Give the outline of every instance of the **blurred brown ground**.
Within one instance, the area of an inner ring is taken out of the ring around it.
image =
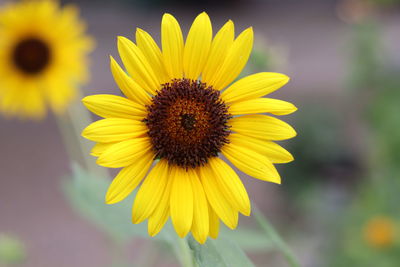
[[[84,18],[88,21],[90,34],[97,38],[97,49],[92,55],[92,80],[83,93],[116,93],[117,89],[109,70],[109,54],[119,57],[116,50],[116,35],[123,35],[133,39],[135,28],[140,27],[150,32],[158,41],[161,16],[165,11],[175,15],[186,33],[194,16],[203,10],[208,12],[213,22],[214,29],[219,28],[228,18],[233,20],[238,31],[253,25],[257,35],[266,37],[271,44],[286,47],[288,51],[287,66],[281,69],[266,70],[287,73],[293,80],[274,96],[278,98],[297,103],[301,113],[301,104],[304,99],[324,102],[328,105],[336,107],[338,112],[347,112],[346,107],[342,107],[344,94],[343,82],[346,69],[346,43],[349,33],[347,25],[338,19],[335,13],[334,3],[329,1],[306,1],[302,4],[291,1],[274,1],[270,2],[256,1],[242,1],[235,5],[217,9],[193,7],[186,9],[181,6],[159,10],[129,7],[105,2],[99,3],[85,1],[81,8]],[[68,267],[75,266],[90,267],[107,266],[110,262],[107,240],[91,225],[72,212],[65,201],[61,189],[61,181],[64,175],[70,173],[69,162],[53,116],[49,116],[45,121],[39,123],[0,119],[0,232],[14,233],[25,241],[28,249],[28,260],[25,266],[34,267]],[[280,205],[280,187],[252,179],[244,179],[252,199],[259,206],[272,218],[275,214],[285,212]],[[400,20],[400,16],[392,14],[386,18],[384,35],[387,39],[388,48],[393,51],[400,38],[398,27]],[[137,243],[132,249],[132,258],[141,248]],[[307,255],[300,254],[300,258],[306,263]],[[160,261],[158,266],[167,266]],[[265,266],[261,261],[260,266]]]

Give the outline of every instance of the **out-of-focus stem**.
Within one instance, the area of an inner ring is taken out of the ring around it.
[[[84,166],[91,173],[105,178],[108,174],[104,169],[96,165],[95,159],[90,156],[91,145],[89,141],[85,140],[81,135],[82,130],[92,122],[89,112],[86,110],[80,102],[71,104],[64,115],[57,116],[57,121],[59,129],[63,138],[64,143],[67,151],[71,160],[78,162]],[[83,98],[79,90],[77,98],[79,99]]]
[[[254,213],[253,213],[257,222],[261,228],[271,241],[275,243],[276,247],[280,250],[288,262],[291,267],[300,267],[300,264],[291,250],[287,245],[281,238],[274,228],[273,227],[266,218],[262,214],[259,210],[258,208],[254,207]]]

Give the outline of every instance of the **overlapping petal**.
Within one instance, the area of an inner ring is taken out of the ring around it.
[[[182,33],[179,24],[175,18],[170,14],[164,14],[162,21],[161,28],[162,50],[163,58],[165,67],[170,79],[177,79],[183,77],[183,59],[184,43]]]
[[[131,41],[124,37],[120,36],[118,39],[118,50],[123,63],[128,72],[133,79],[144,89],[149,93],[154,95],[156,91],[160,88],[160,82],[147,59],[140,49]]]
[[[243,147],[231,143],[226,145],[222,148],[222,152],[225,157],[235,165],[238,169],[251,176],[255,178],[263,180],[280,184],[281,180],[280,176],[273,164],[269,161],[267,157]]]
[[[230,86],[222,92],[221,97],[228,103],[240,101],[248,100],[260,97],[268,94],[275,91],[283,86],[289,81],[289,77],[283,74],[277,73],[263,72],[247,76],[237,81]]]
[[[146,153],[133,164],[129,166],[122,169],[114,179],[108,189],[105,200],[107,204],[113,204],[121,201],[127,197],[139,184],[145,176],[151,166],[153,157],[152,153]]]
[[[126,74],[114,59],[113,57],[110,57],[110,65],[111,71],[115,81],[122,92],[125,96],[134,101],[140,104],[146,105],[146,104],[150,103],[151,99],[150,95],[146,93],[146,91],[130,77]]]
[[[242,32],[234,41],[228,51],[224,61],[219,69],[218,69],[214,79],[210,81],[210,83],[214,89],[221,90],[231,83],[241,72],[245,66],[250,55],[253,45],[253,29],[250,27]]]
[[[139,28],[138,28],[136,32],[136,39],[137,45],[147,59],[154,72],[158,77],[161,84],[169,82],[169,78],[167,74],[164,66],[162,54],[160,49],[149,33]]]
[[[118,96],[112,95],[93,95],[85,97],[81,100],[87,108],[95,114],[104,118],[121,118],[141,120],[145,117],[147,113],[145,107],[130,100],[126,98]]]
[[[193,190],[191,180],[188,173],[185,169],[175,166],[171,166],[172,170],[170,179],[173,179],[170,198],[170,211],[172,222],[176,232],[180,237],[184,237],[190,230],[192,226],[193,218]]]
[[[232,168],[226,163],[221,159],[216,157],[209,160],[209,164],[215,174],[215,178],[221,191],[232,206],[246,216],[250,216],[250,201],[246,190],[242,182],[238,176]]]
[[[160,160],[150,172],[144,181],[139,190],[137,194],[133,205],[132,212],[132,220],[134,224],[140,223],[151,215],[160,201],[163,195],[166,186],[168,182],[168,175],[169,173],[168,168],[168,164],[166,160]]]
[[[192,232],[193,236],[199,243],[203,244],[206,240],[209,233],[209,225],[208,202],[202,185],[197,174],[193,169],[188,170],[192,185],[193,195],[193,215]]]
[[[244,115],[246,116],[236,117],[229,121],[232,131],[237,132],[243,135],[257,138],[265,140],[283,140],[291,138],[296,136],[296,131],[288,124],[276,118],[270,116],[264,115]]]
[[[260,139],[242,135],[237,133],[229,135],[229,142],[236,145],[247,148],[253,151],[265,156],[273,163],[287,163],[293,161],[293,156],[285,149],[281,146],[271,141],[265,140]]]
[[[123,141],[124,140],[131,139],[136,137],[141,136],[147,132],[147,127],[143,122],[136,120],[121,118],[107,118],[105,119],[99,120],[91,124],[82,131],[82,136],[92,141],[106,143]]]
[[[212,27],[210,19],[207,14],[204,12],[197,16],[192,25],[188,34],[185,45],[184,49],[183,64],[184,73],[186,78],[194,80],[198,80],[197,79],[202,71],[207,60],[211,44],[212,36]]]
[[[216,175],[209,164],[208,164],[198,169],[199,173],[199,176],[204,188],[204,190],[210,205],[215,212],[218,216],[229,228],[234,229],[237,227],[238,219],[238,212],[230,204],[225,198],[218,185],[215,179]]]
[[[143,138],[138,138],[126,140],[115,144],[111,146],[100,155],[97,160],[96,163],[102,166],[112,168],[116,168],[125,167],[135,163],[139,159],[146,154],[149,154],[151,150],[151,145],[150,141],[148,137],[141,137]]]
[[[270,113],[276,115],[287,115],[292,113],[296,111],[297,109],[293,104],[285,101],[275,99],[267,98],[258,98],[254,99],[246,100],[232,103],[229,107],[230,114],[235,115],[251,114],[264,113]]]
[[[215,80],[217,72],[221,66],[224,61],[229,50],[233,43],[234,39],[234,24],[230,19],[218,32],[214,38],[212,42],[207,62],[202,73],[202,81],[212,86],[212,81]]]

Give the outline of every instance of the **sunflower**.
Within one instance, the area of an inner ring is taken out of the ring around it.
[[[98,158],[97,163],[105,167],[122,169],[112,182],[106,194],[106,203],[111,204],[119,202],[127,196],[143,181],[137,193],[132,210],[132,221],[136,224],[148,219],[148,231],[150,236],[157,235],[170,216],[177,234],[182,238],[190,232],[199,243],[204,243],[208,237],[217,238],[220,220],[233,230],[238,225],[238,212],[249,217],[251,208],[249,197],[241,180],[234,170],[219,155],[223,155],[240,170],[255,178],[280,184],[280,177],[273,164],[293,161],[291,154],[272,140],[285,140],[295,136],[295,130],[283,121],[263,113],[282,115],[293,113],[297,109],[293,104],[279,100],[261,97],[276,90],[288,82],[289,78],[283,74],[263,72],[248,76],[233,83],[244,67],[252,50],[253,38],[252,28],[245,29],[235,40],[233,21],[228,21],[213,38],[211,23],[207,13],[200,13],[193,22],[185,42],[178,21],[170,13],[163,16],[161,27],[162,52],[148,33],[141,29],[136,30],[136,44],[123,37],[118,37],[118,50],[127,74],[111,56],[111,70],[117,84],[126,97],[110,95],[96,95],[84,97],[83,102],[90,111],[104,118],[89,125],[82,134],[85,138],[97,142],[91,153]]]
[[[69,102],[76,96],[76,86],[87,80],[87,53],[91,51],[93,44],[91,39],[85,35],[85,24],[79,20],[77,9],[73,6],[67,6],[61,9],[57,2],[46,0],[40,1],[23,1],[19,3],[9,4],[1,8],[0,14],[0,110],[7,116],[17,116],[23,118],[44,118],[47,105],[56,113],[64,112]]]

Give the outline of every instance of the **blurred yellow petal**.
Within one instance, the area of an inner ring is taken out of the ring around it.
[[[222,149],[222,154],[234,165],[240,170],[245,173],[255,178],[279,184],[281,183],[281,180],[279,174],[273,165],[268,159],[268,158],[262,155],[250,150],[245,147],[242,147],[235,144],[230,144],[225,145]]]
[[[208,57],[209,51],[211,45],[212,35],[212,27],[210,19],[208,15],[204,12],[197,16],[192,25],[188,34],[185,45],[184,49],[183,66],[185,77],[189,79],[196,80],[199,76],[203,69]]]
[[[182,33],[179,24],[175,18],[172,15],[165,13],[162,19],[161,32],[162,46],[162,50],[164,65],[165,66],[170,79],[175,79],[183,77],[183,55],[184,45]]]
[[[133,79],[144,89],[149,93],[154,95],[159,88],[161,83],[158,79],[146,58],[139,48],[135,44],[125,37],[119,36],[118,39],[118,50],[121,58],[128,72]]]
[[[238,176],[232,168],[220,158],[214,157],[209,160],[209,164],[213,171],[216,175],[215,177],[220,189],[223,193],[225,197],[234,208],[238,210],[244,215],[249,216],[251,211],[250,202],[247,192],[242,182]]]
[[[234,39],[234,24],[230,19],[219,31],[214,38],[212,42],[207,62],[204,68],[202,75],[202,81],[209,85],[213,85],[210,82],[214,80],[218,70],[221,66],[225,59],[229,49],[233,43]]]
[[[209,233],[209,224],[208,207],[208,203],[204,191],[203,187],[195,170],[190,169],[188,170],[190,178],[192,183],[193,197],[193,216],[192,231],[193,237],[201,244],[205,244],[206,240]]]
[[[285,85],[289,81],[289,77],[283,74],[267,72],[259,73],[247,76],[237,81],[229,87],[221,94],[221,98],[225,100],[228,103],[240,101],[248,100],[260,97],[268,94],[275,91]]]
[[[280,120],[270,116],[264,115],[244,115],[246,116],[236,117],[228,121],[232,131],[237,132],[243,135],[249,136],[265,140],[282,140],[289,139],[296,136],[296,131],[288,124]]]
[[[99,120],[91,124],[82,131],[82,136],[92,141],[105,143],[116,142],[121,141],[140,136],[146,133],[148,130],[146,126],[143,122],[136,120],[121,118],[108,118]]]
[[[219,186],[215,179],[216,179],[216,175],[211,168],[209,164],[207,164],[198,169],[205,193],[210,204],[213,209],[218,216],[229,228],[234,229],[237,227],[238,219],[238,213],[229,203],[225,198],[221,191],[219,190]]]
[[[175,166],[171,166],[172,170],[170,179],[173,179],[170,200],[170,210],[172,222],[176,232],[182,238],[187,235],[191,228],[193,219],[193,191],[190,178],[187,171],[180,167]]]
[[[254,138],[235,133],[229,136],[229,142],[235,145],[241,146],[265,156],[273,163],[286,163],[290,162],[294,160],[292,155],[285,149],[279,145],[271,141]]]
[[[232,45],[229,49],[225,59],[223,63],[217,72],[214,79],[210,81],[209,85],[213,86],[214,89],[221,90],[231,83],[241,72],[246,64],[251,52],[253,45],[253,31],[251,27],[242,32],[235,40]]]
[[[296,111],[297,109],[293,104],[285,101],[275,99],[267,98],[258,98],[254,99],[248,100],[232,103],[229,108],[229,113],[233,115],[251,114],[262,113],[270,113],[276,115],[285,115],[290,114]]]
[[[169,82],[169,79],[164,66],[161,50],[160,49],[149,33],[137,27],[136,35],[136,39],[137,45],[142,52],[145,56],[155,73],[158,77],[161,84]]]
[[[95,114],[104,118],[118,118],[135,119],[140,120],[146,117],[146,110],[144,106],[136,103],[126,98],[118,96],[112,95],[91,95],[86,97],[82,99],[83,104],[91,111]]]
[[[146,93],[146,91],[130,77],[126,74],[114,59],[114,58],[110,56],[110,65],[112,74],[118,86],[124,95],[137,103],[145,105],[150,103],[151,99],[150,95]]]
[[[136,162],[129,166],[122,169],[114,179],[108,189],[106,196],[106,204],[113,204],[121,201],[127,197],[139,184],[145,176],[149,169],[153,161],[153,157],[152,153],[147,153],[137,160]]]
[[[156,207],[159,203],[161,199],[168,181],[168,163],[164,160],[160,160],[153,168],[145,179],[138,192],[135,199],[132,210],[132,222],[136,224],[140,223],[146,219],[152,214]]]
[[[113,145],[101,154],[97,160],[96,163],[102,166],[112,168],[116,168],[125,167],[135,163],[137,160],[145,154],[151,152],[151,145],[150,141],[148,137],[142,138],[137,138],[120,142]]]

